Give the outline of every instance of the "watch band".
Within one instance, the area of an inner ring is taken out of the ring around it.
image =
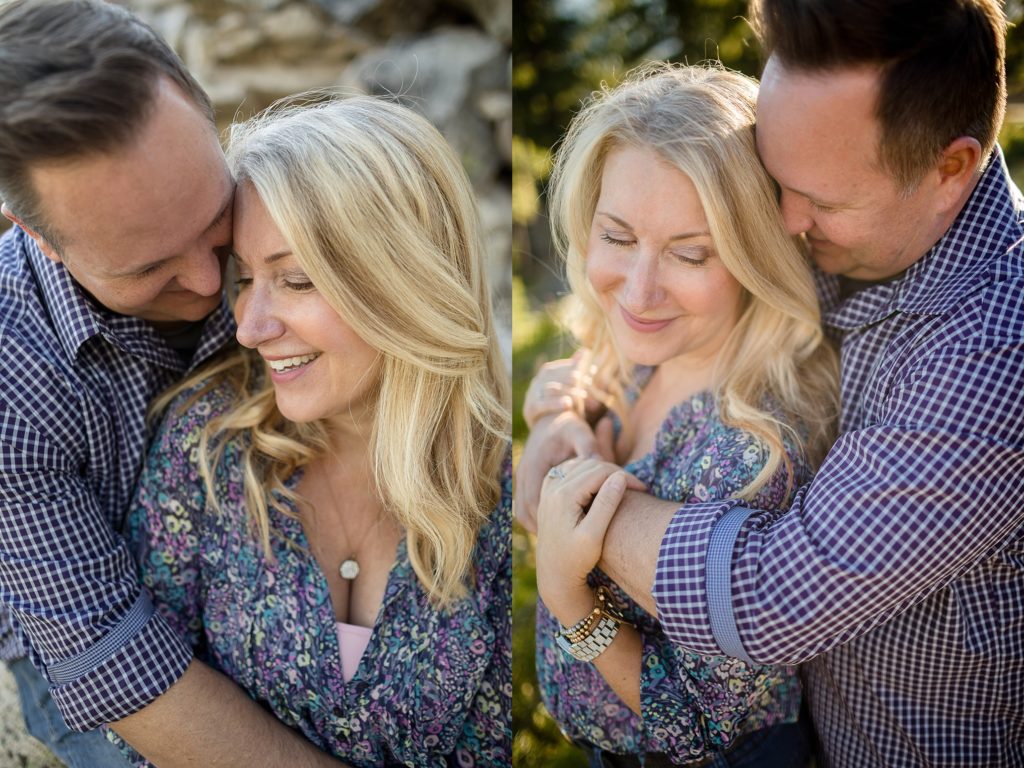
[[[590,662],[610,646],[618,632],[620,624],[627,623],[612,605],[612,596],[607,587],[602,586],[597,589],[594,609],[580,621],[568,628],[562,627],[561,631],[555,633],[556,644],[564,651],[579,661]]]

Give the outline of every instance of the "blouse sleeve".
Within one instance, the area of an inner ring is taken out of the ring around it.
[[[501,768],[511,765],[511,721],[512,699],[511,660],[511,596],[512,590],[511,513],[511,458],[509,454],[503,467],[502,492],[499,504],[482,532],[477,586],[478,597],[494,633],[494,647],[491,659],[475,696],[472,708],[465,720],[460,738],[449,762],[460,767]]]
[[[149,592],[156,609],[173,629],[201,656],[203,641],[202,604],[202,586],[199,548],[201,517],[206,501],[205,488],[199,471],[197,451],[202,428],[214,414],[217,397],[208,395],[186,406],[190,393],[186,392],[171,404],[151,446],[126,524],[125,535],[134,551],[142,585]],[[130,763],[140,767],[152,765],[112,731],[107,728],[107,738],[117,745]]]
[[[795,718],[799,706],[800,692],[795,668],[754,665],[729,657],[699,655],[675,645],[660,631],[642,633],[643,644],[641,670],[641,712],[649,750],[668,753],[677,759],[696,759],[707,754],[708,749],[721,750],[742,733]],[[680,502],[710,501],[735,497],[762,469],[767,458],[767,449],[747,433],[719,426],[690,457],[675,468],[682,492]],[[791,486],[785,467],[781,466],[756,496],[763,509],[781,509],[787,502]],[[798,483],[804,475],[803,462],[795,446],[785,445],[795,470],[795,479]]]
[[[199,544],[206,494],[198,463],[199,440],[203,427],[213,415],[213,397],[206,396],[182,410],[182,400],[187,394],[171,404],[151,448],[128,520],[126,535],[134,549],[142,583],[151,593],[156,608],[194,649],[200,649],[203,640],[202,623],[202,587]]]

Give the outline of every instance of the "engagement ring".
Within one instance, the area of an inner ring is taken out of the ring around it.
[[[560,467],[556,466],[551,468],[547,474],[548,477],[555,479],[564,479],[565,475],[564,471]]]

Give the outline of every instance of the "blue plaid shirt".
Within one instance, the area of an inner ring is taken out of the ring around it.
[[[667,635],[689,649],[775,663],[805,662],[806,691],[828,765],[848,767],[948,765],[997,767],[1024,765],[1024,272],[1021,198],[998,151],[965,207],[943,238],[898,280],[866,289],[839,303],[834,279],[825,281],[825,322],[842,342],[842,433],[813,482],[801,490],[789,513],[777,515],[747,509],[736,501],[686,506],[676,514],[662,543],[653,594]]]
[[[141,709],[179,678],[193,656],[190,649],[155,613],[139,586],[135,561],[119,532],[132,499],[150,435],[144,420],[150,399],[186,374],[187,365],[145,321],[104,311],[78,287],[63,267],[50,262],[17,226],[0,237],[0,459],[0,599],[11,613],[0,617],[0,651],[5,659],[28,654],[49,679],[53,697],[70,727],[84,731]],[[192,365],[205,361],[233,336],[233,323],[224,305],[208,320]]]

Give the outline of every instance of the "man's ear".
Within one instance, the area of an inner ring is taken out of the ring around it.
[[[960,204],[965,195],[969,193],[976,180],[982,157],[982,150],[979,142],[975,138],[963,136],[954,140],[943,150],[937,166],[939,189],[946,207],[951,208]]]
[[[60,255],[41,234],[29,227],[14,213],[9,208],[5,202],[0,205],[0,212],[6,218],[23,229],[36,243],[45,256],[52,261],[56,263],[62,263]]]

